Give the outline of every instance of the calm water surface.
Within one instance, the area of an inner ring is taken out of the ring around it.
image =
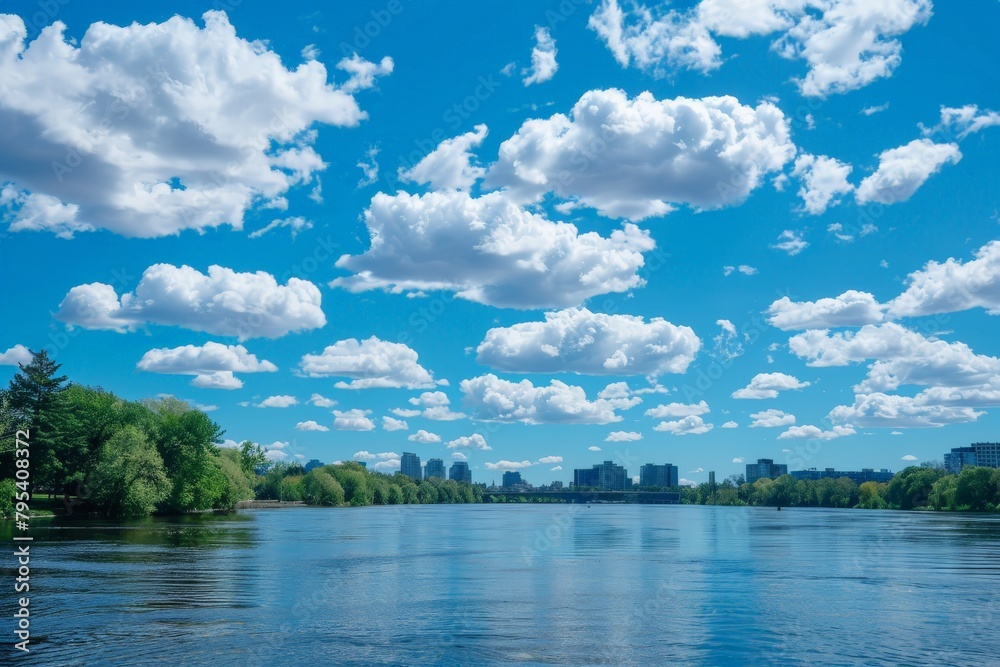
[[[131,523],[35,523],[33,527],[31,601],[32,655],[3,663],[31,665],[767,665],[1000,665],[1000,517],[842,510],[598,505],[437,506],[259,510],[231,515],[149,520]],[[10,545],[10,527],[3,527],[0,538]],[[7,619],[11,599],[3,595]]]

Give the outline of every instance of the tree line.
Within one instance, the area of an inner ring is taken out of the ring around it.
[[[68,515],[126,518],[232,508],[241,500],[264,499],[302,500],[310,504],[331,506],[379,504],[481,502],[480,488],[443,480],[416,481],[400,474],[388,475],[369,471],[357,463],[321,467],[306,473],[299,464],[268,463],[263,448],[247,440],[236,449],[217,446],[225,432],[204,413],[173,397],[129,401],[99,387],[84,387],[59,374],[60,367],[44,351],[33,354],[31,362],[20,365],[8,388],[0,392],[0,516],[13,517],[17,494],[28,490],[32,497],[49,496],[48,506]],[[15,479],[15,433],[20,430],[28,432],[29,479]]]
[[[971,466],[964,467],[960,474],[951,474],[939,464],[906,467],[886,483],[870,481],[858,484],[846,476],[837,479],[799,480],[790,475],[782,475],[776,479],[762,478],[747,484],[741,475],[735,475],[714,486],[708,483],[681,489],[682,503],[695,504],[775,506],[786,507],[813,507],[990,512],[1000,511],[1000,469]]]
[[[331,506],[353,506],[448,503],[480,503],[483,497],[482,488],[465,482],[460,483],[454,480],[443,480],[435,477],[425,480],[416,480],[398,472],[391,475],[369,470],[356,461],[315,468],[307,473],[299,463],[273,465],[260,477],[255,489],[257,499],[303,501],[310,505]]]

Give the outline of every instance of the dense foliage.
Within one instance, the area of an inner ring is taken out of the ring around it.
[[[859,485],[848,478],[809,480],[797,480],[789,474],[773,480],[765,478],[750,484],[735,476],[716,485],[714,489],[708,483],[682,489],[682,502],[696,504],[882,509],[968,511],[1000,511],[1000,469],[968,466],[959,475],[949,474],[941,468],[925,466],[911,466],[898,473],[887,483],[865,482]]]
[[[260,479],[255,488],[257,499],[300,500],[312,505],[333,506],[354,506],[445,503],[482,503],[482,488],[466,483],[436,478],[425,480],[414,480],[400,473],[389,475],[371,471],[355,461],[315,468],[307,474],[298,463],[273,465]]]
[[[58,374],[59,367],[44,351],[34,354],[31,362],[21,367],[0,399],[0,421],[4,435],[0,448],[0,464],[5,476],[13,475],[14,430],[28,429],[31,493],[61,496],[66,513],[120,517],[140,517],[156,511],[173,513],[232,507],[237,501],[252,498],[253,476],[241,464],[241,452],[221,450],[215,445],[224,432],[205,414],[176,399],[166,398],[140,402],[128,401],[102,389],[73,384]],[[13,480],[0,480],[0,514],[10,516],[8,487],[13,488]]]

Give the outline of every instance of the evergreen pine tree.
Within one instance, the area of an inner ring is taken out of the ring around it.
[[[60,365],[49,358],[47,351],[43,350],[39,352],[32,352],[32,360],[27,364],[19,364],[19,370],[11,381],[9,389],[10,408],[30,429],[30,452],[32,485],[36,489],[47,489],[61,491],[70,476],[71,443],[66,441],[71,432],[70,423],[72,419],[64,394],[67,387],[67,377],[58,373]]]

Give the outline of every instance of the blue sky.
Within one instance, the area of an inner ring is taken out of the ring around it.
[[[271,5],[249,0],[238,3],[174,3],[170,11],[128,3],[5,3],[0,21],[0,184],[3,377],[9,379],[27,349],[47,348],[73,379],[135,399],[168,393],[209,409],[231,440],[251,439],[270,447],[273,460],[362,460],[391,472],[401,451],[470,462],[475,480],[488,482],[515,468],[535,484],[572,479],[572,469],[612,458],[636,474],[643,462],[675,463],[690,482],[742,471],[741,459],[772,458],[791,467],[891,468],[940,457],[951,447],[997,438],[1000,383],[1000,230],[996,185],[1000,98],[995,35],[1000,3],[887,0],[857,6],[833,0],[757,1],[735,12],[728,0],[646,5],[623,2],[393,2]]]

